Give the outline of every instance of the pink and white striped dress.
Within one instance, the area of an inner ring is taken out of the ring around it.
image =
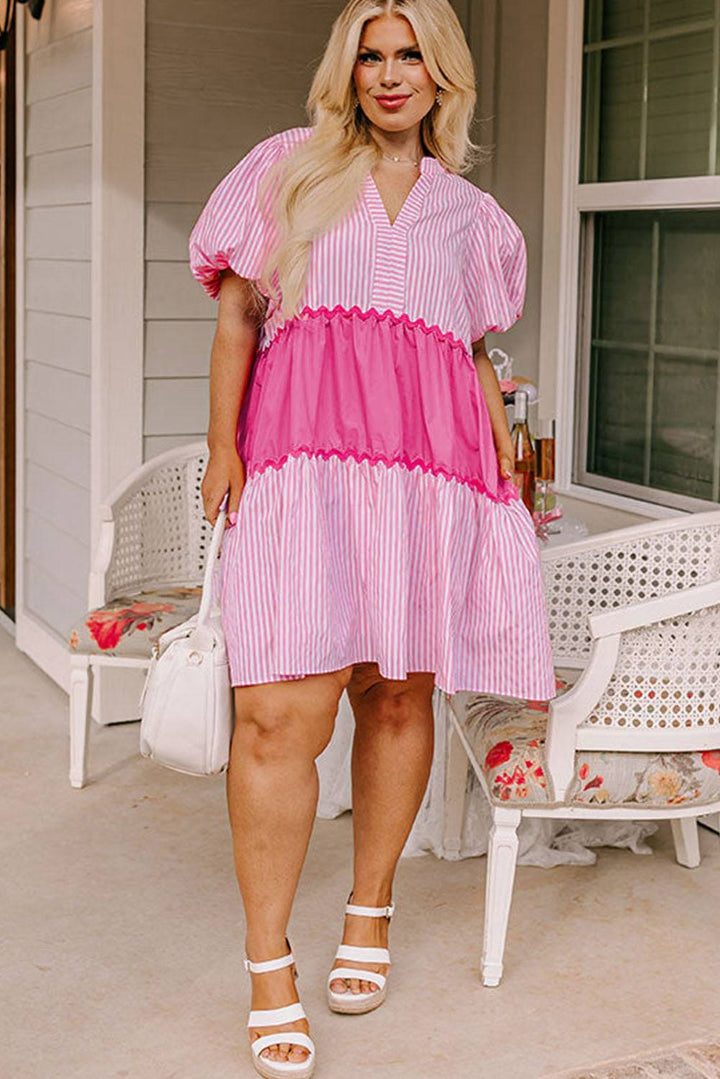
[[[220,599],[233,685],[252,684],[332,671],[354,663],[376,661],[384,677],[403,680],[412,671],[434,672],[436,686],[449,693],[467,689],[544,700],[556,695],[538,546],[532,521],[513,483],[500,475],[488,411],[472,357],[472,343],[488,331],[506,331],[521,314],[525,282],[525,245],[519,228],[491,196],[429,156],[421,159],[421,173],[392,225],[370,173],[350,214],[314,242],[301,311],[288,321],[269,308],[238,419],[237,448],[247,473],[236,525],[224,537],[220,566]],[[219,270],[228,267],[244,278],[256,279],[274,225],[259,213],[257,187],[264,170],[313,132],[311,127],[295,127],[257,143],[216,186],[188,239],[191,271],[212,298],[219,296]]]

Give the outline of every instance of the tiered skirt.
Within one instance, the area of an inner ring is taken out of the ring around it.
[[[500,477],[488,411],[472,359],[464,344],[437,329],[394,313],[337,308],[304,309],[259,350],[238,421],[238,450],[247,474],[236,524],[224,537],[220,566],[219,593],[233,685],[256,684],[336,670],[354,663],[375,661],[386,679],[404,679],[412,671],[433,671],[436,685],[447,693],[465,690],[547,700],[556,694],[538,545],[532,520],[513,483]]]

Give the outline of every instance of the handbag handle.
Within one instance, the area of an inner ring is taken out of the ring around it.
[[[210,609],[212,589],[212,579],[216,560],[219,556],[225,529],[229,492],[226,492],[220,504],[218,515],[213,530],[212,537],[206,560],[200,605],[197,618],[197,629],[201,628],[207,622]]]

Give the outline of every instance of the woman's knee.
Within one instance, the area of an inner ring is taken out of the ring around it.
[[[287,681],[235,688],[235,732],[233,738],[233,751],[247,754],[258,763],[278,763],[289,759],[297,762],[312,761],[324,750],[331,738],[340,697],[343,687],[341,678],[334,681],[327,676],[309,676],[303,680],[291,683]],[[323,683],[312,683],[311,678],[321,678]]]
[[[357,723],[370,723],[398,733],[415,726],[432,712],[432,696],[434,684],[434,674],[413,671],[406,680],[388,680],[381,676],[363,678],[356,678],[348,692]]]

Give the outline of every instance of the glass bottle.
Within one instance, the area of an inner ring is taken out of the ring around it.
[[[555,480],[555,419],[539,419],[535,438],[536,456],[537,480],[541,491],[540,502],[540,509],[544,516],[549,509],[548,497],[550,486]]]
[[[513,478],[523,501],[530,513],[534,513],[535,507],[536,472],[536,454],[527,421],[528,411],[528,392],[517,389],[514,398],[514,423],[511,433],[514,460],[513,471]]]

